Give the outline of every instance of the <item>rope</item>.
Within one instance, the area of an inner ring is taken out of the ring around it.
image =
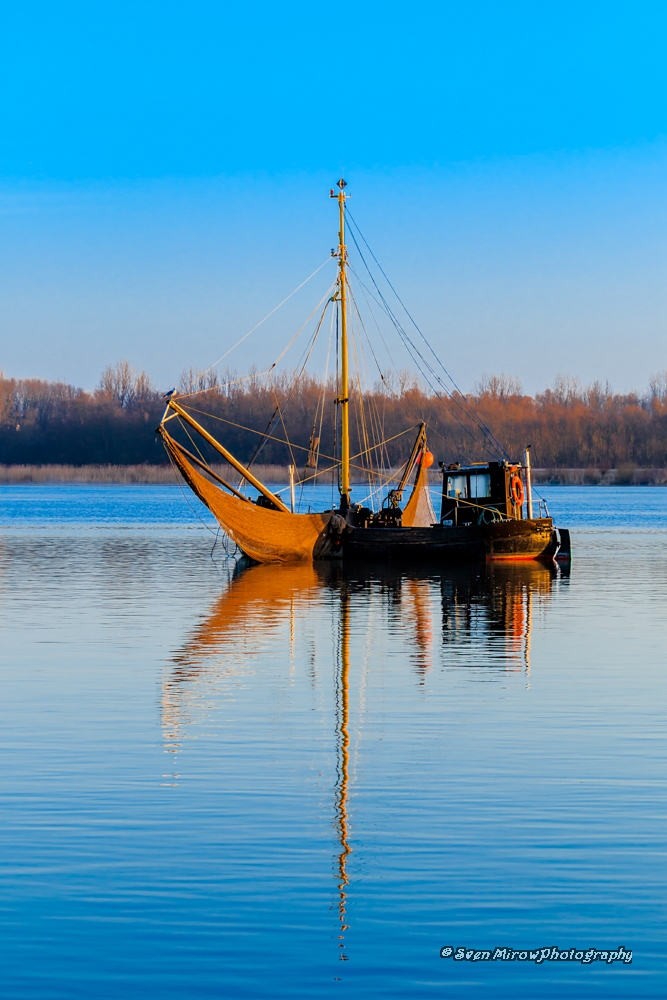
[[[330,255],[314,272],[299,285],[275,307],[258,323],[242,337],[226,352],[203,372],[201,377],[206,375],[231,353],[254,332],[265,322],[319,272],[332,258]],[[194,395],[197,393],[193,393],[189,395]]]
[[[508,459],[507,454],[477,413],[452,380],[458,394],[457,396],[444,384],[431,364],[427,361],[409,336],[389,305],[377,283],[366,261],[351,227],[350,233],[363,263],[381,300],[378,304],[382,306],[390,319],[422,376],[436,396],[442,398],[441,394],[432,383],[422,365],[428,370],[449,399],[459,407],[462,411],[477,427],[491,444],[490,448],[478,440],[472,432],[449,410],[450,414],[471,437],[476,444],[481,444],[494,458],[498,451]],[[355,275],[363,286],[363,283],[355,271]],[[365,243],[363,235],[356,227]],[[425,341],[424,335],[419,331]],[[466,407],[461,401],[465,401]]]
[[[348,287],[350,291],[350,298],[361,330],[368,344],[381,378],[384,382],[384,377],[366,329],[354,295],[351,287],[348,282]],[[371,398],[370,408],[370,422],[376,435],[376,439],[382,440],[384,435],[384,421],[381,419],[375,398]],[[389,467],[389,457],[385,448],[385,453],[379,457],[379,464],[387,468]],[[360,336],[359,341],[359,349],[364,361],[364,365],[366,373],[368,372],[364,350],[363,340]],[[359,378],[359,390],[360,396],[362,395],[361,382]]]
[[[207,463],[202,452],[195,441],[192,437],[188,428],[184,423],[181,417],[178,415],[178,422],[179,426],[183,429],[193,447],[197,452],[202,462]]]
[[[304,373],[306,365],[316,341],[329,303],[327,302],[323,310],[313,335],[301,357],[295,379],[282,409],[286,409],[290,402]],[[268,439],[268,432],[272,429],[276,416],[279,415],[285,431],[285,438],[289,438],[282,415],[280,405],[274,388],[274,397],[276,401],[276,406],[266,426],[262,439],[258,444],[247,466],[248,470],[256,460]],[[310,319],[316,310],[312,311]],[[288,439],[287,443],[291,450]],[[271,367],[275,367],[276,362]],[[294,465],[294,455],[292,459]]]
[[[220,391],[242,382],[253,380],[270,374],[271,369],[268,369],[267,371],[244,376],[222,384],[218,385],[191,391],[186,393],[178,393],[179,398],[181,399],[210,392],[220,392]],[[165,421],[173,418],[175,415],[173,414],[165,418]],[[202,374],[199,378],[203,378]]]
[[[380,480],[382,476],[381,469],[383,465],[382,440],[382,435],[375,432],[380,428],[375,426],[373,401],[369,402],[365,399],[362,391],[360,355],[366,377],[368,372],[364,349],[363,340],[359,332],[355,332],[355,315],[359,322],[361,333],[365,332],[353,296],[351,296],[353,307],[350,326],[353,351],[357,369],[357,389],[359,397],[359,404],[356,409],[358,434],[365,446],[365,453],[368,461],[367,476],[370,489],[377,481],[378,489],[382,487]],[[370,447],[370,440],[377,442],[380,438],[380,452],[375,463]],[[359,424],[362,430],[359,434]],[[365,415],[368,408],[368,417]]]
[[[206,523],[198,512],[195,507],[193,507],[183,487],[182,476],[175,463],[168,449],[165,444],[165,449],[167,453],[178,484],[184,499],[191,510],[204,526],[209,531],[213,534],[215,533],[210,525]]]
[[[289,342],[285,348],[270,367],[269,371],[272,371],[287,352],[291,346],[299,336],[305,327],[321,305],[329,298],[335,286],[335,283],[333,283],[311,312],[309,316]],[[328,300],[323,311],[325,312],[328,305]]]
[[[429,379],[420,366],[418,360],[417,362],[406,343],[406,339],[410,343],[409,339],[396,319],[393,315],[389,307],[384,300],[380,302],[375,298],[359,276],[354,268],[350,264],[350,269],[358,280],[362,288],[369,292],[370,295],[378,305],[382,308],[383,302],[385,307],[385,311],[394,325],[408,351],[415,362],[420,372],[434,394],[445,403],[446,409],[449,414],[467,435],[472,439],[475,444],[480,445],[489,453],[495,457],[496,452],[488,447],[476,437],[469,427],[466,427],[451,409],[446,404],[446,400]],[[446,394],[446,398],[450,399],[457,404],[459,408],[463,409],[459,400],[458,401],[446,387],[443,387]],[[445,437],[434,427],[430,428],[445,440]],[[400,398],[398,394],[390,390],[396,399]],[[378,289],[378,293],[382,298],[382,294]],[[419,416],[423,417],[423,413]],[[389,355],[388,348],[387,350]],[[465,410],[463,410],[464,414]]]
[[[347,208],[347,214],[386,281],[414,327],[439,365],[458,393],[460,398],[465,400],[468,411],[468,416],[472,416],[488,440],[492,441],[508,461],[509,455],[465,396],[438,356],[403,302],[376,257],[351,213]],[[363,255],[356,239],[352,227],[350,232],[363,262],[373,282],[388,310],[391,318],[397,325],[398,330],[408,336],[394,315],[376,283]],[[451,394],[443,384],[437,374],[410,341],[414,349],[422,360],[430,369],[441,386],[451,398]],[[465,413],[465,408],[461,406]]]
[[[262,432],[222,417],[201,410],[192,406],[189,409],[215,420],[219,421],[257,435],[262,435]],[[373,446],[371,450],[374,450],[397,439],[407,433],[415,429],[419,425],[415,424]],[[269,435],[264,435],[269,439],[285,445],[289,444],[286,440]],[[338,463],[339,461],[335,456],[327,455],[326,453],[322,456],[330,461]],[[309,451],[309,447],[293,444],[294,448],[305,452]],[[363,450],[351,456],[351,459],[357,458],[364,454]]]
[[[414,346],[383,297],[381,291],[377,289],[382,301],[378,302],[351,265],[349,266],[362,287],[366,289],[374,300],[388,315],[410,355],[434,395],[445,402],[447,411],[460,427],[477,445],[481,445],[487,452],[495,457],[497,453],[495,448],[490,448],[477,438],[475,434],[461,421],[446,403],[447,398],[457,405],[467,417],[471,416],[466,411],[457,397],[441,383],[436,374],[420,353]],[[431,371],[445,393],[445,398],[438,390],[420,365],[414,354],[418,356],[427,368]],[[376,284],[371,273],[371,279],[377,288]],[[433,429],[436,433],[440,433],[434,426]],[[398,398],[398,394],[393,394]]]
[[[454,501],[458,504],[462,504],[480,509],[481,510],[490,510],[497,514],[502,519],[504,518],[508,520],[519,520],[519,518],[512,517],[497,510],[497,508],[473,503],[474,502],[459,498],[448,497],[447,499],[450,499]],[[443,495],[436,491],[436,495],[441,496]],[[429,486],[429,490],[433,490]]]

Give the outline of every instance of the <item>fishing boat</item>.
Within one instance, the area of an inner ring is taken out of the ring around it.
[[[333,402],[334,437],[330,455],[322,452],[315,422],[308,446],[290,441],[284,409],[277,397],[274,415],[266,429],[243,427],[263,440],[277,441],[308,454],[301,477],[294,462],[290,464],[289,505],[283,497],[286,491],[271,489],[253,472],[252,461],[240,461],[225,443],[223,435],[212,433],[211,419],[238,427],[232,420],[205,409],[202,400],[214,400],[217,387],[167,393],[165,411],[157,431],[177,472],[244,555],[258,563],[339,560],[434,562],[440,564],[482,560],[569,560],[569,532],[555,527],[543,500],[533,501],[529,447],[520,459],[511,459],[464,394],[445,385],[435,363],[418,350],[413,356],[446,408],[497,457],[491,461],[473,462],[460,455],[440,461],[439,515],[435,513],[430,478],[435,461],[428,442],[429,428],[423,419],[412,427],[416,437],[401,466],[393,470],[386,465],[388,439],[379,433],[372,439],[363,401],[363,386],[358,371],[351,373],[351,353],[356,355],[355,324],[358,307],[350,285],[350,263],[346,238],[349,211],[343,178],[329,194],[338,204],[338,247],[330,252],[337,265],[335,278],[325,300],[312,343],[322,328],[325,311],[332,309],[331,335],[335,335],[335,398]],[[295,489],[324,475],[336,474],[338,497],[325,510],[296,510]],[[405,343],[412,343],[374,279],[370,295],[388,314]],[[352,495],[352,473],[367,475],[369,487],[366,496],[356,503]],[[351,409],[356,405],[356,450],[351,447]],[[222,459],[230,473],[223,475],[213,465]],[[366,331],[360,319],[356,320],[357,336]],[[380,420],[375,420],[374,431],[382,430]],[[275,362],[265,374],[271,380]],[[235,486],[230,480],[235,474],[240,478]],[[409,427],[391,440],[409,432]]]

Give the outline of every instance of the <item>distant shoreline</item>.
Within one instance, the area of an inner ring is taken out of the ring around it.
[[[0,465],[0,484],[33,484],[55,483],[172,485],[183,481],[170,465],[88,465],[80,466],[51,464],[53,465]],[[287,468],[269,465],[253,465],[253,472],[267,482],[287,482],[289,477]],[[216,473],[234,484],[238,483],[239,474],[229,466],[216,464],[211,467]]]
[[[57,483],[170,485],[182,481],[169,465],[139,465],[0,465],[0,485]],[[619,469],[533,469],[533,480],[536,485],[644,485],[667,486],[667,469],[640,469],[622,465]],[[270,483],[286,483],[289,477],[288,468],[277,465],[253,465],[253,472],[263,481]],[[239,475],[227,465],[213,465],[214,471],[234,484],[238,481]],[[316,482],[329,485],[332,480],[332,473],[327,473],[318,477]],[[432,477],[432,483],[436,480],[437,471]]]

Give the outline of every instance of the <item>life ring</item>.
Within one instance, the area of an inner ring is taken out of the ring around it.
[[[520,477],[515,473],[511,478],[510,484],[511,496],[515,504],[519,506],[523,505],[524,499],[524,489]]]

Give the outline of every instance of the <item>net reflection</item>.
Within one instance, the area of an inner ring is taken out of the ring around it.
[[[329,784],[336,845],[332,858],[337,894],[339,960],[346,961],[349,897],[354,878],[350,867],[354,841],[350,801],[355,772],[351,764],[351,727],[360,739],[367,711],[374,712],[372,693],[365,707],[367,677],[379,678],[388,665],[378,650],[400,653],[391,669],[404,671],[405,656],[419,687],[425,688],[429,675],[437,679],[436,667],[467,669],[471,675],[490,680],[521,671],[529,679],[531,634],[536,614],[547,608],[559,571],[555,568],[531,562],[455,569],[444,573],[375,568],[371,571],[328,564],[238,566],[225,589],[170,660],[162,688],[162,720],[165,748],[177,754],[189,726],[196,724],[236,681],[258,673],[258,689],[271,682],[297,686],[291,708],[300,710],[299,679],[314,681],[317,663],[327,692],[320,704],[335,755],[335,770]],[[304,656],[311,632],[319,635],[319,646]],[[264,658],[269,651],[274,659],[267,673]],[[267,713],[278,712],[270,701]],[[276,681],[276,667],[284,681]]]
[[[163,681],[161,702],[163,735],[166,749],[177,752],[193,719],[194,705],[201,709],[196,686],[213,678],[218,683],[248,670],[248,659],[260,655],[271,635],[279,629],[287,614],[290,624],[290,660],[293,660],[295,633],[294,598],[307,601],[321,588],[321,580],[311,563],[287,567],[279,565],[249,565],[242,561],[238,564],[229,584],[200,623],[194,627],[187,641],[172,657],[170,671]]]

